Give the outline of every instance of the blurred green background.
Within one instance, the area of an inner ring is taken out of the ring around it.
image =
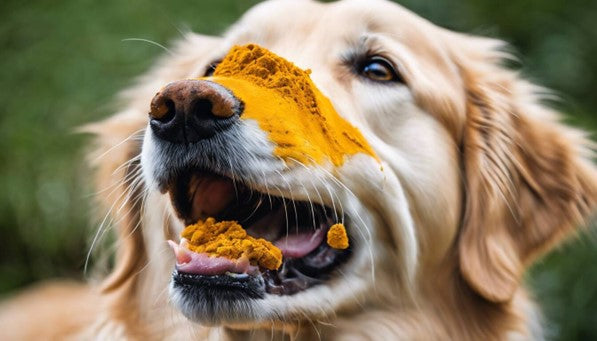
[[[256,1],[236,0],[167,1],[75,0],[58,1],[42,0],[1,0],[0,8],[0,293],[5,295],[36,280],[59,276],[80,278],[91,235],[98,226],[90,221],[93,191],[89,186],[89,173],[83,166],[84,145],[90,138],[72,133],[76,126],[108,116],[113,111],[109,104],[115,93],[131,84],[131,80],[149,67],[164,51],[153,45],[137,41],[122,41],[128,38],[148,39],[165,45],[180,36],[180,31],[189,28],[197,32],[219,34]],[[553,105],[567,113],[566,120],[593,132],[597,130],[597,95],[597,1],[565,0],[532,0],[507,2],[491,0],[404,0],[402,4],[439,25],[452,29],[502,38],[513,44],[525,76],[555,90],[563,100]],[[556,251],[532,269],[528,280],[545,312],[552,337],[559,340],[578,340],[597,339],[597,250],[594,236],[586,234]]]

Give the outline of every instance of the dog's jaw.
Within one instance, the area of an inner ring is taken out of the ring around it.
[[[227,85],[245,103],[246,112],[230,126],[216,135],[197,141],[173,142],[153,125],[159,124],[168,129],[167,125],[153,116],[146,134],[141,160],[144,174],[153,190],[170,193],[178,215],[186,225],[198,219],[180,211],[178,196],[172,194],[173,183],[183,184],[183,191],[188,191],[187,182],[175,180],[193,169],[205,170],[244,184],[256,191],[291,201],[304,200],[311,205],[325,205],[335,218],[331,223],[344,222],[345,215],[350,221],[348,231],[352,240],[351,253],[356,253],[344,265],[333,263],[332,273],[314,286],[301,284],[302,289],[274,294],[270,291],[256,295],[239,296],[236,287],[199,278],[189,281],[186,274],[175,272],[170,291],[174,304],[191,320],[209,324],[257,322],[275,320],[300,320],[305,316],[325,318],[333,315],[344,305],[359,305],[367,290],[375,289],[376,269],[384,264],[391,264],[383,271],[398,279],[399,292],[406,292],[415,275],[417,243],[407,201],[397,177],[384,171],[384,166],[359,131],[335,111],[329,100],[319,91],[308,77],[309,73],[299,70],[292,64],[274,55],[270,63],[280,62],[294,74],[307,77],[303,86],[309,87],[312,95],[307,108],[287,99],[281,101],[279,93],[273,90],[262,90],[246,80],[236,80],[232,78],[212,78]],[[287,149],[297,142],[302,161],[276,153],[281,149]],[[243,48],[259,58],[268,51],[250,44]],[[298,134],[291,144],[271,138],[281,134]],[[205,86],[205,81],[199,80],[194,83],[180,83],[167,89],[183,89],[194,84]],[[254,105],[262,100],[254,91],[263,91],[270,105]],[[263,284],[256,278],[250,284],[256,291]],[[400,247],[398,252],[388,252],[396,242]],[[288,116],[288,120],[273,119],[282,113]],[[391,271],[396,262],[401,265],[399,271]],[[211,282],[220,289],[215,291],[208,288]],[[309,141],[309,131],[319,138]],[[287,235],[289,216],[285,205]],[[159,97],[158,102],[172,99]]]
[[[202,307],[200,302],[192,302],[170,283],[170,296],[173,303],[191,320],[211,325],[222,324],[237,326],[249,323],[268,323],[273,320],[286,321],[297,321],[303,319],[305,315],[325,319],[338,313],[342,307],[366,304],[367,292],[375,288],[376,272],[391,272],[395,262],[377,258],[386,255],[393,260],[394,254],[390,251],[395,236],[382,236],[386,239],[380,242],[378,234],[387,218],[408,232],[399,238],[410,240],[414,237],[412,222],[397,215],[391,217],[376,215],[371,212],[395,212],[400,214],[409,213],[403,193],[395,193],[391,196],[378,194],[382,191],[388,191],[388,185],[395,188],[398,183],[396,178],[389,177],[377,160],[367,155],[354,155],[341,167],[335,169],[330,165],[319,167],[299,167],[281,172],[271,166],[281,166],[275,162],[257,160],[251,164],[245,163],[242,168],[235,169],[234,173],[237,177],[252,171],[255,188],[277,196],[281,195],[298,200],[313,200],[340,210],[353,219],[351,230],[356,252],[334,277],[322,284],[290,296],[267,295],[262,299],[252,299],[219,307]],[[155,144],[155,138],[149,130],[144,141],[141,162],[145,179],[153,195],[165,209],[145,213],[151,216],[162,212],[168,212],[171,231],[167,238],[175,238],[185,225],[175,216],[167,196],[160,193],[159,180],[161,176],[163,161],[158,161],[157,156],[163,155],[164,150]],[[174,262],[171,256],[164,255],[164,244],[154,243],[156,249],[148,252],[152,258],[149,262],[159,264],[169,263],[171,268]],[[414,264],[416,251],[405,247],[401,253],[403,258]],[[245,146],[268,146],[263,142],[232,144],[241,148]],[[244,133],[245,139],[257,128],[250,120],[246,126],[248,133]],[[145,233],[154,233],[164,226],[145,226]],[[147,219],[151,224],[159,225],[160,219]],[[244,152],[234,151],[230,155],[239,155],[251,153],[245,150]],[[264,138],[257,133],[251,138]],[[408,283],[407,276],[396,276],[404,278],[404,283]],[[332,179],[331,169],[338,175]],[[408,241],[405,245],[416,246],[416,244]],[[211,159],[219,166],[223,165],[217,160]],[[383,263],[392,265],[384,268]],[[265,155],[267,149],[260,149]],[[242,164],[233,160],[232,164]],[[162,265],[161,270],[169,267]],[[162,275],[169,276],[169,271]]]

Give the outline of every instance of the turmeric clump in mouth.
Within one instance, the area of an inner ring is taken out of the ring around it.
[[[249,236],[243,228],[235,221],[224,221],[218,222],[213,218],[208,218],[205,220],[188,226],[182,231],[181,236],[188,240],[187,248],[197,253],[205,253],[211,256],[225,257],[229,259],[234,260],[244,257],[248,258],[251,265],[258,266],[271,270],[276,270],[282,265],[282,254],[281,250],[268,241],[261,238],[257,239]]]
[[[346,230],[343,224],[339,223],[332,225],[328,231],[327,236],[327,242],[329,246],[335,249],[344,249],[348,248],[349,244],[348,236],[347,235]]]

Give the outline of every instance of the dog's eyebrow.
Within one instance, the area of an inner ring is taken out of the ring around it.
[[[348,51],[344,51],[347,53],[349,52],[355,54],[362,54],[368,51],[369,47],[370,47],[371,41],[372,36],[367,33],[361,35],[356,38],[346,38],[346,45],[349,46]]]
[[[368,36],[367,34],[364,34],[355,39],[354,37],[344,39],[347,47],[341,51],[340,56],[340,60],[345,64],[350,64],[359,59],[359,57],[367,55],[369,49],[367,44]]]
[[[342,53],[343,60],[347,60],[351,57],[372,55],[377,54],[387,54],[388,52],[381,43],[381,39],[382,35],[378,33],[373,33],[369,32],[362,34],[355,39],[346,39],[346,45],[349,47],[344,51]]]
[[[344,65],[353,65],[366,58],[377,55],[385,56],[385,58],[393,60],[392,55],[381,43],[382,39],[380,38],[383,36],[377,33],[372,33],[364,33],[353,40],[348,39],[346,44],[348,47],[340,53],[340,59]]]

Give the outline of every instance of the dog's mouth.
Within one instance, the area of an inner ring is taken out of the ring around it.
[[[182,238],[179,244],[171,242],[177,256],[177,262],[173,277],[173,284],[195,297],[205,298],[205,295],[195,291],[208,290],[210,295],[219,295],[229,299],[252,298],[263,298],[265,293],[276,295],[291,295],[321,283],[332,277],[334,271],[350,257],[351,247],[341,250],[330,247],[326,241],[326,235],[330,227],[342,220],[347,225],[348,219],[337,214],[333,209],[318,203],[292,200],[288,198],[267,194],[251,188],[240,179],[233,179],[203,170],[187,170],[180,173],[170,184],[168,189],[173,205],[180,219],[187,225],[212,217],[218,222],[225,221],[237,221],[251,237],[266,239],[280,249],[283,255],[282,265],[276,270],[267,269],[254,264],[249,264],[245,259],[235,260],[195,253],[186,248],[188,241]]]

